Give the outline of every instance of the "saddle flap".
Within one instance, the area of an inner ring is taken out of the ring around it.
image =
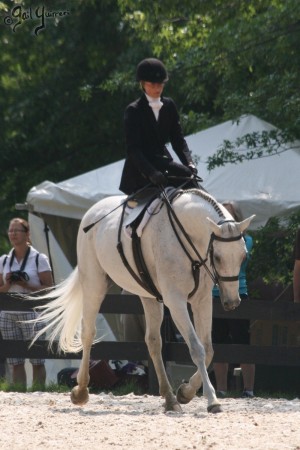
[[[141,195],[137,195],[132,199],[130,200],[134,200],[138,203],[137,204],[134,208],[130,208],[127,204],[126,211],[127,218],[126,216],[124,219],[123,225],[126,227],[132,224],[143,212],[152,201],[159,196],[160,191],[156,188],[149,188],[142,192]]]

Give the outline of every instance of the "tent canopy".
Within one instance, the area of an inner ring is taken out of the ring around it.
[[[255,159],[237,164],[227,164],[208,173],[207,166],[207,159],[215,153],[225,140],[234,141],[238,138],[253,132],[269,131],[276,128],[252,115],[241,116],[238,122],[229,121],[186,137],[188,144],[193,155],[197,157],[199,174],[204,179],[203,187],[221,202],[231,200],[238,203],[245,217],[255,213],[256,217],[252,224],[252,228],[256,228],[265,224],[270,217],[283,215],[300,207],[299,171],[300,167],[300,145],[282,153],[263,158]],[[124,161],[124,159],[56,184],[49,181],[45,181],[31,189],[27,196],[27,202],[32,211],[49,215],[77,219],[81,219],[86,210],[99,200],[110,195],[122,195],[118,188]]]
[[[252,229],[265,225],[269,218],[293,212],[300,207],[300,180],[299,176],[300,166],[300,144],[279,154],[243,162],[238,164],[228,164],[208,172],[207,167],[207,159],[215,153],[222,145],[224,140],[234,141],[238,138],[253,132],[271,131],[276,127],[252,115],[245,115],[235,122],[229,121],[186,137],[188,144],[193,155],[197,157],[199,174],[204,180],[203,187],[221,202],[233,200],[238,203],[245,218],[256,213],[256,217],[251,224]],[[29,210],[45,218],[72,265],[76,263],[75,246],[78,222],[84,214],[94,203],[103,198],[112,195],[122,195],[118,188],[124,161],[124,159],[56,184],[46,180],[28,191],[27,200]]]

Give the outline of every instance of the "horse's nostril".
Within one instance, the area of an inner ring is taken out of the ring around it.
[[[235,309],[237,308],[235,307],[237,307],[239,303],[231,302],[227,300],[223,302],[223,307],[225,311],[231,311]]]

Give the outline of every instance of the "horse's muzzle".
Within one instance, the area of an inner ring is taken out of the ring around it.
[[[232,300],[226,299],[222,301],[222,304],[225,311],[231,311],[235,309],[239,306],[241,301],[239,297],[234,300]]]

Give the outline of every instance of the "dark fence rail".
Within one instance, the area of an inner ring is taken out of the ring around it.
[[[214,345],[214,361],[220,362],[237,363],[241,362],[267,365],[300,366],[300,346],[269,346],[247,345],[223,345]],[[250,300],[242,302],[236,310],[226,313],[219,302],[214,301],[213,317],[220,318],[245,319],[271,321],[300,321],[300,304],[289,302],[279,302]],[[0,356],[5,357],[15,357],[59,359],[81,359],[81,353],[58,353],[55,345],[49,350],[47,341],[40,341],[29,348],[28,342],[20,341],[9,341],[1,340],[0,345]],[[150,360],[145,342],[101,342],[93,345],[91,355],[92,359],[107,359]],[[142,305],[138,297],[129,295],[108,294],[101,307],[101,313],[110,314],[143,314]],[[169,313],[166,308],[164,323],[162,327],[163,347],[163,357],[165,361],[172,361],[192,364],[186,343],[169,342],[166,324],[169,319]],[[29,310],[43,303],[40,301],[28,301],[6,294],[0,294],[0,310],[9,310],[14,311]],[[149,360],[149,387],[152,392],[156,391],[156,380],[151,362]]]

